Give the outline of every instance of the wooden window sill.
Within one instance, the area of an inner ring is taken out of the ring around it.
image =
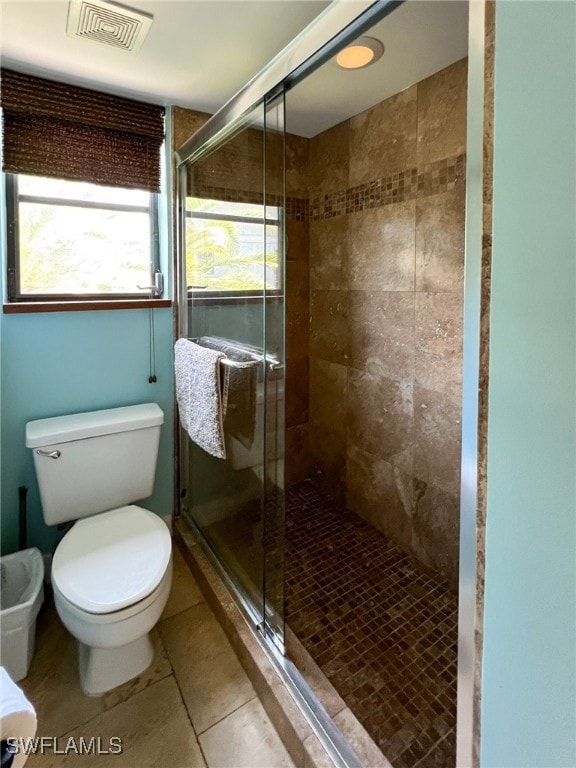
[[[83,311],[114,310],[160,308],[170,308],[173,302],[169,299],[147,299],[125,300],[96,300],[74,301],[57,301],[19,302],[5,303],[2,311],[6,314]]]

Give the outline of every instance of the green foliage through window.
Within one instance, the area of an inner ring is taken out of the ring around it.
[[[156,213],[149,192],[93,185],[86,183],[20,175],[11,178],[13,206],[12,239],[10,246],[11,292],[14,299],[62,297],[81,298],[85,296],[130,296],[147,298],[150,294],[146,287],[151,284],[151,276],[156,267],[154,239]]]
[[[185,236],[186,258],[186,277],[189,290],[197,291],[244,292],[280,289],[281,283],[278,210],[266,208],[267,221],[264,221],[264,206],[219,201],[188,197],[186,201],[187,211]]]

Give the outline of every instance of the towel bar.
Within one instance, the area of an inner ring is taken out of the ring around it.
[[[250,368],[259,365],[264,359],[272,372],[283,368],[283,364],[274,356],[266,355],[249,349],[243,348],[239,345],[239,350],[254,355],[254,359],[247,361],[236,361],[229,358],[225,357],[220,360],[221,365],[236,369],[245,369]],[[188,339],[195,343],[200,343],[201,337],[196,337]]]
[[[253,367],[259,365],[261,361],[257,359],[249,361],[239,362],[241,361],[235,361],[225,357],[220,360],[220,364],[224,366],[233,368],[238,369],[244,369]]]

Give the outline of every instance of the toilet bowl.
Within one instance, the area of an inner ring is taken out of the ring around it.
[[[101,694],[142,673],[152,661],[153,651],[149,633],[160,617],[168,599],[172,580],[171,542],[168,528],[159,517],[141,507],[129,506],[78,521],[58,545],[52,562],[52,579],[56,609],[65,627],[79,642],[79,671],[82,690],[89,695]]]
[[[99,695],[141,674],[153,660],[153,649],[149,633],[159,619],[168,599],[172,580],[171,537],[167,526],[157,514],[131,503],[147,497],[152,493],[163,413],[155,403],[32,421],[26,426],[26,446],[33,448],[44,518],[48,524],[75,521],[56,548],[52,563],[52,579],[56,609],[65,627],[78,640],[80,681],[85,694]]]

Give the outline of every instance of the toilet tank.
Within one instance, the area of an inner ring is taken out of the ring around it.
[[[165,415],[156,403],[143,404],[31,421],[26,426],[26,446],[32,449],[45,522],[49,525],[75,520],[142,500],[152,495],[155,475],[161,426]]]

